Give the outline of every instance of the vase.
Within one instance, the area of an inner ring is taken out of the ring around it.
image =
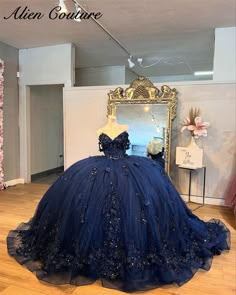
[[[191,139],[188,145],[187,144],[187,148],[192,149],[200,149],[196,142],[195,137],[193,136],[191,136]]]
[[[203,167],[203,149],[200,148],[197,144],[193,135],[191,138],[189,144],[185,147],[177,147],[176,150],[176,164],[183,167],[187,167],[193,169],[195,169]]]

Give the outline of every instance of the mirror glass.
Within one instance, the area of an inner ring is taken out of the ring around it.
[[[116,107],[116,113],[117,119],[119,124],[125,124],[129,126],[129,138],[131,143],[130,148],[127,152],[129,155],[147,156],[146,148],[148,144],[154,137],[165,146],[166,142],[166,132],[168,120],[168,104],[119,104]]]
[[[131,145],[130,149],[127,152],[132,155],[147,156],[147,145],[153,140],[151,147],[153,147],[153,142],[160,152],[153,154],[153,148],[151,154],[157,156],[160,161],[162,166],[165,166],[166,173],[169,174],[170,168],[171,133],[172,122],[176,116],[177,99],[176,94],[177,92],[175,88],[171,89],[168,85],[163,85],[158,89],[148,78],[142,77],[138,77],[137,79],[133,80],[128,88],[124,89],[122,87],[118,87],[114,90],[110,90],[108,94],[108,102],[107,107],[108,115],[116,115],[119,124],[124,124],[129,126],[129,133]]]

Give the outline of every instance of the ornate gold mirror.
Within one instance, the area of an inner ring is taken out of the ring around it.
[[[136,155],[146,156],[146,148],[149,142],[155,138],[163,145],[165,153],[165,168],[168,175],[170,171],[170,160],[171,138],[171,131],[172,121],[176,116],[176,108],[177,102],[176,93],[177,93],[176,89],[172,89],[168,86],[164,85],[159,89],[148,79],[143,77],[139,77],[133,81],[128,88],[124,89],[119,87],[114,90],[109,92],[108,107],[108,115],[116,115],[118,123],[129,125],[129,136],[131,144],[129,154]]]

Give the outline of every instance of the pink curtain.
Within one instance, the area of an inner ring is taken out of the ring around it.
[[[235,172],[229,183],[228,187],[225,194],[225,204],[228,206],[232,207],[234,211],[235,216],[236,214],[236,172]]]
[[[3,76],[4,68],[4,63],[0,58],[0,190],[4,189],[4,185],[3,181],[4,181],[3,163],[3,84],[4,80]]]

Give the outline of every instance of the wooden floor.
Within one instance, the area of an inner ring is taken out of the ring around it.
[[[6,237],[10,229],[15,229],[17,225],[23,221],[28,221],[33,214],[36,207],[41,197],[47,189],[49,185],[37,184],[29,184],[25,185],[19,185],[12,187],[0,192],[0,295],[40,295],[44,294],[53,295],[69,294],[76,295],[105,295],[126,294],[122,292],[101,287],[100,282],[91,285],[79,287],[69,286],[55,286],[40,282],[36,278],[32,273],[25,268],[21,266],[12,258],[7,254]],[[197,272],[193,278],[187,283],[181,287],[169,286],[144,292],[132,293],[137,294],[144,293],[148,295],[162,295],[166,294],[173,295],[236,295],[236,243],[235,220],[232,211],[228,208],[216,206],[206,205],[193,212],[202,219],[206,221],[212,218],[219,218],[227,225],[231,232],[231,250],[220,255],[214,257],[212,267],[208,272],[202,271]],[[193,204],[188,205],[193,207]]]

